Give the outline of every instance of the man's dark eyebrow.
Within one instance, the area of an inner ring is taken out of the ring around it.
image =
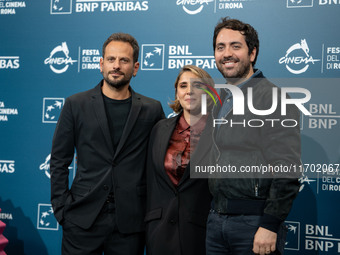
[[[240,44],[240,45],[243,44],[239,41],[234,41],[227,44],[233,45]],[[223,42],[220,42],[215,45],[217,46],[223,46],[227,45]]]
[[[242,43],[238,41],[235,41],[230,43],[232,45],[238,44],[242,44]]]
[[[217,43],[216,46],[225,46],[225,43],[221,42],[219,43]]]

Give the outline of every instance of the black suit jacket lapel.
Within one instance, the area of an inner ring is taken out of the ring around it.
[[[155,143],[153,150],[160,152],[154,155],[158,155],[156,163],[156,167],[157,171],[160,171],[160,175],[165,179],[167,183],[171,188],[172,190],[176,191],[175,187],[171,181],[165,170],[164,163],[166,153],[168,148],[169,142],[170,139],[178,121],[180,115],[177,116],[166,120],[164,125],[161,126],[161,136],[158,143]]]
[[[131,89],[131,98],[132,100],[130,112],[125,125],[122,135],[117,147],[114,158],[115,157],[116,157],[122,148],[128,137],[138,118],[140,110],[141,110],[142,106],[142,102],[140,97]]]
[[[107,117],[105,109],[104,101],[101,90],[102,82],[101,82],[93,89],[92,100],[92,102],[95,114],[98,122],[100,126],[106,141],[107,145],[112,153],[113,151],[113,146],[112,144],[110,131],[109,129]]]

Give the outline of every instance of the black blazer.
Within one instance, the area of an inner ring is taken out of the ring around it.
[[[147,251],[148,255],[201,255],[205,254],[205,237],[207,217],[210,209],[211,196],[208,187],[207,179],[190,179],[190,166],[188,166],[177,188],[173,185],[164,168],[164,161],[169,141],[180,116],[177,116],[172,118],[159,121],[153,129],[150,138],[148,153],[147,172],[147,211],[145,219],[147,224],[146,229],[146,235]],[[198,165],[202,163],[208,154],[211,144],[211,138],[212,126],[210,122],[207,122],[206,127],[201,136],[200,140],[194,153],[190,160],[190,164]]]
[[[165,116],[160,102],[136,93],[131,88],[132,100],[131,109],[120,141],[114,154],[101,88],[102,82],[94,88],[88,91],[76,94],[66,99],[54,133],[50,163],[51,179],[51,201],[56,219],[61,225],[65,219],[85,229],[91,226],[102,208],[112,186],[114,195],[116,208],[116,218],[118,230],[123,233],[128,233],[144,231],[145,227],[144,221],[146,198],[146,191],[145,168],[148,139],[153,125]],[[68,185],[69,175],[68,167],[74,158],[74,149],[76,149],[77,159],[77,171],[70,190]]]

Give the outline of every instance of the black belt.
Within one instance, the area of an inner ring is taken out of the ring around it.
[[[226,215],[226,214],[231,215],[263,215],[263,213],[265,205],[265,200],[238,200],[228,199],[226,208],[218,209],[220,208],[211,208],[219,214]]]

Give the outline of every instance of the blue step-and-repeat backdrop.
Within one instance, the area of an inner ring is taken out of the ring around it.
[[[301,185],[300,192],[286,222],[289,229],[286,245],[286,254],[340,254],[340,176],[336,169],[340,168],[340,101],[340,0],[133,0],[0,0],[0,209],[0,219],[7,224],[4,234],[10,241],[5,250],[8,254],[60,254],[62,232],[53,215],[50,203],[50,179],[49,164],[52,136],[65,98],[75,93],[92,88],[100,81],[99,63],[102,44],[111,33],[124,32],[132,34],[140,44],[140,69],[137,76],[132,81],[132,86],[136,91],[161,101],[167,115],[171,113],[168,103],[174,96],[173,84],[180,68],[186,64],[193,64],[203,68],[210,73],[212,77],[220,79],[221,75],[216,68],[213,55],[212,39],[214,27],[221,17],[228,16],[250,23],[257,29],[260,39],[260,51],[257,66],[269,78],[281,86],[303,87],[311,91],[311,100],[304,105],[313,115],[301,117],[302,148],[302,161],[308,169],[300,179]],[[70,181],[74,176],[76,163],[70,166]]]

